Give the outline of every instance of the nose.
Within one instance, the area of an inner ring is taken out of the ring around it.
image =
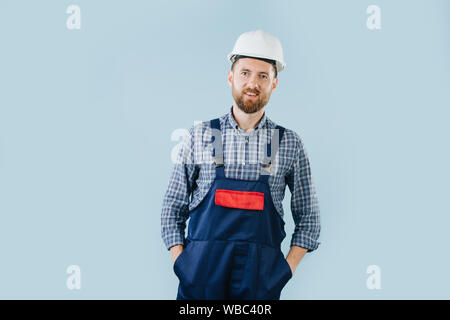
[[[251,76],[248,82],[248,87],[252,89],[259,89],[259,84],[255,75]]]

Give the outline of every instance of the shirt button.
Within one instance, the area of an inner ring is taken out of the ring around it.
[[[242,165],[245,166],[245,162],[243,162]]]

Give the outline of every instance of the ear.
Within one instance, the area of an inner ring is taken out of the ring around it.
[[[227,79],[230,86],[232,85],[233,75],[233,71],[231,70],[228,71],[228,75]]]
[[[278,81],[278,77],[277,77],[273,80],[272,87],[272,91],[275,90],[276,86],[277,88]]]

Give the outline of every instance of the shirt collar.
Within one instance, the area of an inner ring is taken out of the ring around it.
[[[233,107],[232,105],[228,114],[228,118],[230,125],[234,128],[232,129],[236,129],[243,133],[248,134],[248,133],[243,130],[236,122],[232,112]],[[263,115],[263,116],[257,124],[253,131],[252,132],[257,130],[263,127],[265,124],[267,120],[267,115],[266,117],[265,111]]]

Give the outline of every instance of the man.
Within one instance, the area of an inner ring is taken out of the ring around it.
[[[320,230],[318,203],[307,155],[299,136],[293,131],[277,125],[267,117],[264,109],[278,83],[278,74],[285,66],[281,44],[277,38],[261,30],[245,32],[238,38],[228,58],[232,63],[228,76],[234,102],[228,113],[222,117],[191,127],[188,135],[182,144],[164,199],[161,218],[163,241],[172,254],[174,271],[180,280],[177,299],[279,299],[281,291],[292,276],[305,253],[317,249]],[[291,209],[295,225],[289,253],[285,259],[280,247],[285,235],[282,202],[287,184],[291,192]],[[189,236],[185,239],[185,228],[189,217]]]

